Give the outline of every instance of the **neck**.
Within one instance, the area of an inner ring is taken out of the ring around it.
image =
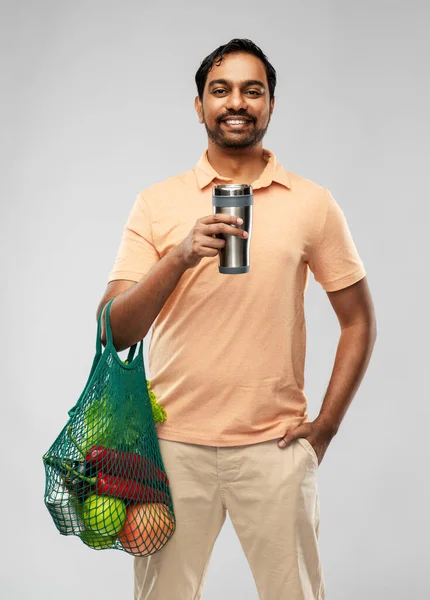
[[[263,147],[261,143],[252,148],[240,149],[233,148],[221,149],[209,140],[208,143],[208,160],[212,167],[223,177],[231,178],[234,183],[246,183],[251,184],[258,179],[266,166],[266,162],[263,155]]]

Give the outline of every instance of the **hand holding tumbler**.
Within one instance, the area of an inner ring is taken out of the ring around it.
[[[226,243],[224,247],[220,249],[219,272],[223,274],[235,274],[248,273],[250,269],[250,245],[252,229],[252,212],[254,201],[252,187],[247,184],[221,184],[213,187],[212,200],[214,214],[221,213],[239,217],[243,220],[243,225],[231,225],[234,227],[238,227],[248,232],[248,237],[244,238],[231,235],[218,234],[216,237],[225,239]]]

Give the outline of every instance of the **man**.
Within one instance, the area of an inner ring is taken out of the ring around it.
[[[120,352],[144,337],[154,323],[149,355],[152,389],[167,411],[167,420],[157,428],[163,461],[170,479],[177,524],[173,537],[154,556],[135,559],[135,600],[199,600],[212,550],[228,511],[252,571],[261,600],[323,600],[325,596],[323,572],[318,547],[319,517],[317,469],[366,371],[376,336],[374,311],[364,269],[343,214],[328,190],[283,168],[273,153],[261,146],[274,108],[276,73],[261,50],[249,40],[235,39],[206,57],[196,74],[196,112],[208,135],[208,147],[192,170],[154,185],[139,193],[128,219],[118,253],[99,311],[112,296],[111,321],[115,347]],[[304,392],[305,326],[303,300],[310,270],[326,292],[339,320],[341,331],[333,372],[317,419],[309,420]],[[212,185],[223,183],[250,183],[255,191],[250,273],[239,276],[218,273],[218,251],[226,242],[216,234],[247,235],[231,215],[212,215]]]

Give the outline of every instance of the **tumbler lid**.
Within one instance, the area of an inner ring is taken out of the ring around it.
[[[247,196],[252,195],[252,186],[248,184],[220,184],[212,187],[213,196]]]

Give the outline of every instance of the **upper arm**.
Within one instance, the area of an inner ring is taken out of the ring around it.
[[[135,285],[136,285],[136,281],[122,280],[114,280],[109,282],[107,286],[104,294],[97,308],[97,320],[99,317],[100,312],[111,299],[126,291]],[[101,331],[101,339],[105,345],[106,340],[105,323],[104,315],[102,316]]]
[[[356,247],[343,211],[334,199],[329,191],[325,189],[326,207],[324,217],[318,236],[314,237],[309,252],[308,264],[316,280],[326,292],[334,292],[338,290],[347,288],[363,278],[367,274]]]
[[[342,329],[358,323],[367,323],[376,329],[376,322],[373,302],[369,288],[366,275],[359,281],[343,289],[327,293],[330,302],[336,314]]]
[[[108,282],[115,282],[127,280],[140,281],[155,265],[161,258],[154,241],[152,227],[152,213],[146,199],[140,191],[136,198],[124,228],[114,265],[108,276]]]

